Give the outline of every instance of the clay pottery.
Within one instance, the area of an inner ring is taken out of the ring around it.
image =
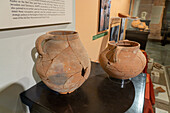
[[[118,16],[121,18],[126,18],[130,16],[128,14],[118,13]]]
[[[132,27],[137,28],[138,28],[138,25],[140,25],[141,21],[138,19],[134,20],[133,20],[131,24]]]
[[[118,12],[118,17],[123,18],[124,18],[137,19],[139,18],[137,17],[133,17],[127,14],[119,13]]]
[[[132,78],[140,74],[143,70],[146,64],[146,59],[144,55],[139,48],[140,48],[140,44],[136,42],[132,41],[124,40],[123,41],[119,41],[118,43],[111,41],[108,43],[108,47],[102,52],[101,53],[99,57],[100,64],[102,68],[106,71],[106,73],[110,75],[110,77],[113,77],[119,79],[127,79]]]
[[[146,22],[142,22],[138,25],[138,29],[141,31],[142,31],[148,28],[148,26],[144,23]]]
[[[147,26],[145,22],[141,22],[144,27],[148,27]]]
[[[139,24],[138,27],[139,30],[142,31],[145,29],[144,25],[143,24]]]
[[[143,27],[144,25],[144,29],[145,31],[149,30],[149,29],[145,22],[142,22]]]
[[[131,24],[132,27],[137,28],[141,31],[146,30],[148,30],[148,27],[145,22],[141,22],[138,18],[137,20],[133,20]]]
[[[91,67],[90,59],[89,59],[88,55],[79,38],[79,36],[77,32],[71,31],[51,31],[39,37],[36,41],[36,47],[39,54],[39,55],[36,62],[36,68],[37,72],[42,80],[49,88],[62,94],[71,93],[82,85],[88,77],[90,73]]]

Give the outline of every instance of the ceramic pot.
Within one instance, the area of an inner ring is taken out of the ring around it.
[[[118,41],[120,42],[116,43],[112,41],[108,43],[108,47],[100,54],[99,59],[101,67],[112,77],[120,79],[127,79],[132,78],[140,74],[143,70],[146,64],[146,59],[144,55],[139,48],[140,48],[140,44],[136,42],[132,41],[125,40],[121,41]]]
[[[77,32],[71,31],[51,31],[39,37],[36,41],[36,47],[39,54],[39,55],[36,62],[36,68],[37,72],[42,80],[49,88],[62,94],[71,93],[82,85],[88,77],[90,73],[91,67],[90,59],[89,58],[87,53],[80,40]]]
[[[131,26],[135,28],[138,28],[138,24],[139,26],[141,22],[139,19],[136,19],[132,21]]]
[[[138,27],[139,30],[142,31],[146,28],[145,27],[143,24],[139,24]]]
[[[145,22],[141,22],[138,18],[138,20],[133,20],[131,24],[132,27],[137,28],[141,31],[148,30],[149,29]]]

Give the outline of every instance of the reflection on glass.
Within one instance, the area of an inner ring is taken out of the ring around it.
[[[110,37],[109,41],[113,41],[117,42],[118,41],[119,29],[119,25],[117,26],[115,26],[110,29]]]

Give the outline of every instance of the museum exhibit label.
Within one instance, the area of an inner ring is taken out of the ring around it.
[[[0,6],[0,15],[1,19],[0,24],[0,29],[14,28],[21,27],[35,26],[44,25],[56,24],[67,23],[71,23],[72,21],[72,10],[73,12],[72,0],[2,0]]]

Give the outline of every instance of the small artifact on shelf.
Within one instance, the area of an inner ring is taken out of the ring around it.
[[[151,71],[151,78],[152,82],[154,82],[158,83],[159,82],[160,74],[159,72],[155,71]]]
[[[127,14],[119,13],[118,12],[118,17],[123,18],[136,19],[138,19],[138,17],[133,17]]]
[[[141,22],[140,19],[141,18],[135,17],[131,17],[130,15],[121,13],[118,13],[118,15],[120,18],[124,18],[131,19],[133,20],[131,24],[131,25],[133,28],[137,28],[141,31],[148,31],[149,29],[145,22]]]
[[[91,67],[91,63],[87,53],[80,40],[79,37],[78,33],[73,31],[51,31],[39,37],[36,41],[36,47],[39,54],[39,55],[36,62],[36,68],[37,72],[42,80],[49,88],[62,94],[64,94],[71,93],[82,85],[88,77],[90,73]]]
[[[130,16],[128,14],[118,13],[118,16],[121,18],[126,18]]]
[[[137,28],[141,31],[145,31],[144,30],[146,31],[149,30],[149,29],[145,22],[141,22],[140,19],[134,19],[131,24],[131,25],[133,28]]]
[[[156,90],[158,92],[165,92],[165,90],[161,87],[156,87],[155,91]]]
[[[164,93],[166,91],[161,87],[156,87],[154,91],[154,92],[157,97],[158,93]]]
[[[140,74],[143,70],[146,64],[146,59],[144,55],[139,48],[140,48],[140,44],[136,42],[133,41],[123,40],[116,43],[114,41],[110,41],[108,44],[108,47],[102,52],[101,53],[99,57],[99,61],[101,66],[106,72],[107,73],[112,77],[120,79],[127,79],[132,78]]]
[[[138,28],[138,26],[141,22],[138,18],[137,20],[133,20],[131,24],[132,27],[137,28]]]
[[[151,70],[152,70],[153,66],[154,59],[152,58],[148,58],[148,69]]]
[[[159,69],[163,69],[162,65],[158,63],[154,62],[153,65],[155,68]]]
[[[162,65],[158,63],[154,62],[153,65],[153,71],[156,71],[160,73],[161,75],[164,74],[164,70]]]
[[[158,84],[153,83],[153,86],[155,94],[155,101],[158,102],[163,103],[169,105],[169,99],[166,86]]]

